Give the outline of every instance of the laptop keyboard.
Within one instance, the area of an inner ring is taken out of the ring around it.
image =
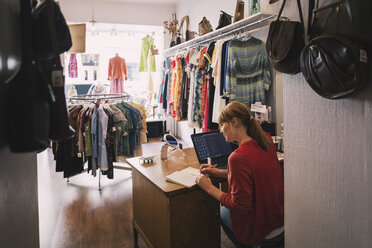
[[[227,162],[228,158],[224,157],[220,157],[222,158],[212,158],[212,164],[216,164],[216,167],[219,168],[227,168]]]

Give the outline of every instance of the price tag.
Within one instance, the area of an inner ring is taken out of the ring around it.
[[[251,111],[254,112],[262,113],[266,113],[266,105],[256,104],[251,104]]]
[[[365,63],[367,63],[368,60],[367,53],[365,50],[361,49],[360,50],[360,62]]]
[[[52,83],[53,87],[64,87],[63,76],[62,70],[54,70],[52,73]]]

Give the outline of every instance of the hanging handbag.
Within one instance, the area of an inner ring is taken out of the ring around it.
[[[315,8],[311,14],[313,19],[310,23],[311,36],[318,36],[331,33],[342,35],[354,39],[359,43],[366,47],[372,45],[372,33],[369,24],[372,23],[372,16],[370,12],[372,9],[372,1],[368,0],[360,0],[356,1],[346,0],[337,0],[339,1],[320,7],[318,6],[320,1],[317,1]]]
[[[182,29],[183,27],[184,22],[186,22],[186,29],[185,34],[184,38],[185,36],[185,41],[187,41],[191,39],[191,33],[190,35],[191,31],[189,29],[189,16],[184,16],[181,20],[179,29],[179,33],[183,35]]]
[[[237,0],[236,5],[234,17],[234,23],[240,20],[244,19],[244,0]]]
[[[218,25],[216,28],[216,30],[229,25],[232,23],[232,16],[221,10],[221,12]]]
[[[346,0],[345,0],[318,8],[318,2],[314,11],[309,10],[309,22],[313,19],[312,25],[308,27],[310,40],[301,53],[301,69],[304,76],[310,87],[323,98],[334,99],[344,98],[361,90],[368,81],[369,75],[367,62],[368,58],[366,50],[359,43],[353,29],[354,25],[350,9],[350,2]],[[310,0],[310,7],[314,5],[314,1]],[[332,23],[337,20],[337,23]]]
[[[31,1],[21,1],[20,4],[21,13],[20,17],[21,23],[21,34],[22,58],[21,69],[8,85],[9,86],[6,97],[5,105],[7,128],[7,138],[9,147],[12,152],[32,152],[44,150],[49,144],[48,133],[49,135],[49,120],[50,106],[53,101],[53,94],[48,84],[39,62],[34,60],[33,46],[32,42],[31,15]]]
[[[56,100],[51,106],[50,121],[50,128],[49,137],[51,140],[58,141],[68,139],[73,137],[75,132],[69,124],[68,114],[67,110],[65,94],[64,89],[64,78],[61,65],[58,47],[58,39],[57,32],[54,20],[55,20],[54,15],[54,0],[46,0],[48,17],[49,30],[51,45],[53,52],[53,56],[51,72],[51,83]]]
[[[266,43],[266,50],[271,62],[273,66],[277,71],[289,74],[295,74],[300,72],[300,55],[303,48],[305,44],[304,37],[305,37],[304,30],[304,24],[300,0],[297,0],[298,9],[301,22],[291,21],[287,18],[281,18],[282,12],[286,3],[286,0],[283,0],[277,19],[270,24],[269,32]]]
[[[212,31],[213,31],[213,29],[209,21],[206,17],[203,17],[202,21],[199,24],[199,35],[203,35]]]
[[[47,0],[36,7],[32,12],[32,24],[34,52],[36,57],[40,59],[49,59],[53,58],[54,54],[52,45],[50,37],[50,30],[48,24],[48,17]],[[53,13],[53,22],[55,23],[55,27],[57,36],[57,48],[59,53],[67,52],[72,46],[72,41],[69,29],[64,17],[58,4],[54,1],[52,1]]]

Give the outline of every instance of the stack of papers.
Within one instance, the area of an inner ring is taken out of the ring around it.
[[[200,176],[200,170],[192,167],[188,167],[180,171],[173,172],[173,173],[167,176],[166,177],[166,181],[167,181],[181,185],[189,188],[195,185],[196,184],[195,182],[196,178]]]

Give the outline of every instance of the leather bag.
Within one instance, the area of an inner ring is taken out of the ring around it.
[[[221,10],[220,18],[219,19],[219,23],[217,27],[216,26],[216,30],[229,25],[232,23],[232,16]]]
[[[54,141],[59,141],[68,139],[74,137],[75,131],[69,124],[69,119],[67,110],[65,94],[64,89],[64,78],[59,54],[61,53],[58,40],[58,31],[56,27],[55,16],[56,14],[59,15],[55,10],[54,0],[46,0],[46,4],[48,22],[48,26],[53,54],[51,73],[49,74],[51,77],[51,85],[53,89],[54,94],[56,101],[51,105],[50,120],[50,127],[49,138]]]
[[[300,55],[302,50],[305,45],[305,41],[304,24],[300,0],[297,0],[299,14],[301,22],[291,21],[287,18],[281,18],[282,12],[286,3],[286,0],[283,0],[277,19],[270,24],[269,32],[266,43],[266,50],[271,62],[273,66],[277,71],[289,74],[295,74],[300,72]]]
[[[236,5],[234,17],[233,22],[234,20],[234,23],[243,19],[244,19],[244,0],[237,0]]]
[[[306,46],[301,54],[301,69],[306,80],[312,89],[322,97],[330,99],[336,99],[343,98],[359,91],[365,85],[368,73],[367,58],[367,54],[360,49],[360,47],[350,40],[342,36],[332,35],[323,35],[325,36],[314,37]]]
[[[50,31],[48,21],[49,23],[48,10],[47,5],[49,0],[45,0],[32,11],[32,24],[34,52],[36,57],[39,59],[52,59],[54,56]],[[64,17],[58,4],[54,1],[51,2],[53,9],[53,20],[54,20],[57,38],[57,48],[59,53],[67,52],[72,46],[72,41],[69,29]]]
[[[372,1],[368,0],[360,0],[356,1],[348,0],[336,0],[338,1],[319,7],[319,1],[316,2],[315,8],[312,13],[312,22],[310,22],[309,30],[311,30],[311,36],[319,36],[326,33],[329,34],[339,34],[356,40],[365,47],[372,45],[372,34],[370,25],[372,22],[372,17],[371,13],[372,9]],[[314,0],[312,0],[311,2],[314,4]]]
[[[7,124],[7,138],[9,147],[12,152],[33,152],[43,150],[49,146],[49,120],[50,106],[54,100],[53,93],[49,87],[44,73],[39,62],[34,60],[32,40],[31,17],[31,1],[21,1],[20,3],[21,17],[20,15],[21,25],[22,65],[20,70],[10,82],[6,101],[7,106],[5,108],[7,112],[6,118]]]
[[[328,99],[337,99],[344,98],[361,90],[368,81],[368,57],[367,52],[357,40],[353,28],[353,19],[350,11],[345,10],[350,9],[349,0],[339,2],[335,6],[335,3],[323,6],[318,9],[318,1],[316,8],[313,12],[309,9],[309,21],[313,20],[312,25],[308,27],[310,40],[301,53],[301,69],[304,76],[310,87],[321,96]],[[314,1],[312,0],[309,6],[314,6]],[[334,23],[337,19],[339,22]]]
[[[206,17],[203,17],[202,21],[199,24],[199,35],[203,35],[212,31],[213,31],[213,29],[209,21]]]

